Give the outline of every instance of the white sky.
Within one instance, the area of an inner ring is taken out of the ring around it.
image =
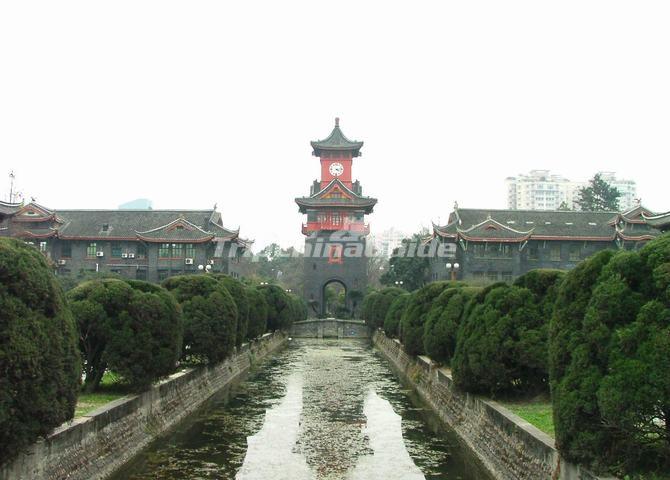
[[[598,170],[616,171],[618,176],[635,179],[644,204],[653,210],[670,210],[667,192],[670,150],[670,1],[520,1],[414,2],[332,1],[212,2],[136,1],[1,2],[0,14],[0,198],[7,199],[9,170],[14,168],[19,189],[51,208],[112,208],[138,197],[152,198],[155,208],[208,208],[217,202],[227,226],[242,228],[242,235],[256,239],[259,247],[271,241],[299,245],[301,217],[292,198],[308,193],[311,182],[319,175],[318,158],[312,157],[309,142],[329,135],[336,115],[347,137],[365,141],[363,155],[354,162],[354,176],[361,180],[365,193],[380,199],[370,221],[374,232],[394,226],[410,232],[447,216],[456,199],[461,207],[506,208],[504,177],[537,169],[549,169],[575,180],[589,178]]]

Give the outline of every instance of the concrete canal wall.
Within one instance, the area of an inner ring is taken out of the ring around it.
[[[190,369],[175,374],[141,394],[122,398],[59,427],[45,439],[38,441],[11,463],[0,470],[0,478],[8,480],[104,479],[129,460],[155,438],[194,411],[216,392],[231,385],[255,363],[284,344],[287,338],[283,333],[267,334],[250,345],[243,345],[238,353],[215,366]]]
[[[430,405],[443,421],[459,435],[495,478],[508,480],[559,480],[596,479],[600,478],[581,468],[562,459],[555,448],[553,439],[496,402],[463,392],[456,388],[448,370],[438,368],[428,357],[413,358],[406,354],[399,342],[386,336],[382,331],[376,331],[373,335],[373,343],[399,374],[414,387],[423,400]]]

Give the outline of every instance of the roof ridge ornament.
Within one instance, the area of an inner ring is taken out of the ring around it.
[[[339,119],[340,121],[339,117],[335,117],[335,127],[338,127],[339,129]]]

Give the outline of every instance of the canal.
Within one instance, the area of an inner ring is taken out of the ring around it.
[[[445,430],[433,414],[418,403],[412,392],[400,383],[387,364],[365,340],[291,340],[288,347],[277,354],[230,391],[220,392],[169,434],[158,439],[114,476],[114,480],[129,479],[236,479],[240,480],[311,479],[485,479],[490,478],[450,431]]]

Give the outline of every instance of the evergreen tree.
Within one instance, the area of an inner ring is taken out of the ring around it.
[[[588,186],[580,189],[579,198],[577,202],[582,211],[619,211],[619,198],[621,194],[616,188],[609,185],[606,181],[602,179],[600,174],[596,174],[590,181]]]
[[[80,359],[78,354],[76,325],[53,273],[44,256],[35,249],[18,240],[0,238],[0,465],[26,446],[73,416],[80,380]]]
[[[407,239],[403,239],[400,247],[394,250],[389,262],[389,270],[382,275],[380,279],[381,284],[387,286],[394,286],[396,281],[403,281],[402,287],[409,291],[413,291],[425,285],[429,272],[429,260],[428,256],[420,255],[423,247],[422,244],[428,232],[420,232]]]

